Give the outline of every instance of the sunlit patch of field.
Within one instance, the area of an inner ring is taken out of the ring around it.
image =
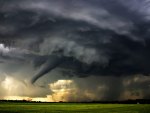
[[[88,103],[11,103],[5,102],[7,103],[0,103],[0,113],[150,113],[150,105],[146,104],[106,104]]]

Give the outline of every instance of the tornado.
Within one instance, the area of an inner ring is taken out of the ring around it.
[[[32,79],[31,78],[31,83],[34,84],[38,79],[46,74],[57,67],[57,66],[63,62],[63,58],[59,56],[51,55],[53,56],[49,56],[48,60],[42,65],[37,74],[36,73]]]

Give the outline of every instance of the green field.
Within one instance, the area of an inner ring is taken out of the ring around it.
[[[0,113],[150,113],[150,105],[146,104],[102,104],[86,103],[88,104],[80,103],[0,103]]]

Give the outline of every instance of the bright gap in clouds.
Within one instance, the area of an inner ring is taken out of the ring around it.
[[[12,77],[6,76],[6,77],[2,83],[0,84],[3,89],[5,90],[6,94],[7,95],[0,99],[13,100],[20,100],[35,101],[48,102],[52,102],[67,101],[67,96],[68,96],[76,90],[77,90],[74,82],[72,81],[74,80],[59,80],[53,83],[49,84],[49,88],[51,89],[53,93],[51,95],[47,95],[47,97],[34,97],[22,96],[25,94],[31,94],[30,89],[32,88],[27,85],[26,84],[26,83],[22,81],[22,82]],[[34,87],[36,88],[35,86],[31,86],[34,88]]]

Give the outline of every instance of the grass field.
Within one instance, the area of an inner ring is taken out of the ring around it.
[[[150,105],[146,104],[105,104],[87,103],[88,104],[80,103],[0,103],[0,113],[150,113]]]

